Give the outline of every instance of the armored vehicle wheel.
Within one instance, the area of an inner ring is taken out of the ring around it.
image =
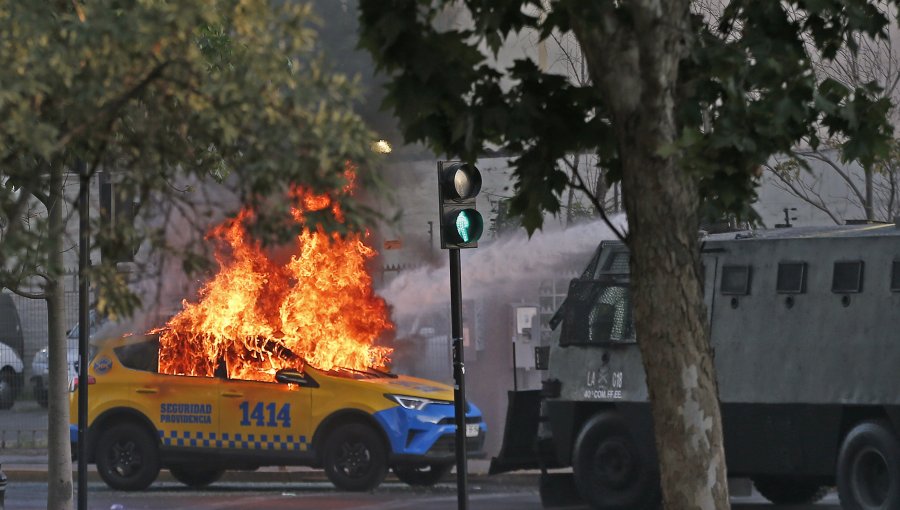
[[[327,477],[339,489],[350,491],[367,491],[375,489],[384,479],[387,473],[387,456],[384,444],[376,431],[369,426],[355,423],[338,426],[327,438],[324,445],[323,462]]]
[[[180,482],[192,488],[203,488],[219,480],[223,475],[226,470],[215,468],[206,468],[196,465],[189,465],[178,465],[170,466],[169,470],[173,477]]]
[[[395,466],[393,470],[398,479],[411,486],[433,486],[443,478],[451,471],[453,464],[435,465],[406,466]]]
[[[7,369],[0,373],[0,410],[10,409],[14,404],[16,391],[14,374],[10,373]]]
[[[577,437],[574,448],[573,463],[575,483],[583,499],[595,510],[654,510],[660,507],[661,497],[658,472],[655,461],[643,450],[638,447],[625,422],[615,413],[603,413],[592,417],[583,427]]]
[[[758,492],[772,503],[785,505],[792,504],[815,503],[824,497],[829,488],[815,481],[811,481],[800,478],[760,476],[752,479]]]
[[[158,446],[157,441],[146,428],[135,423],[126,422],[114,425],[100,433],[95,453],[97,469],[100,476],[109,487],[117,490],[132,491],[143,490],[150,486],[158,475],[160,468]]]
[[[837,485],[842,507],[846,510],[871,510],[892,508],[900,508],[900,442],[889,425],[883,421],[866,421],[855,426],[845,437],[838,456],[837,469]]]

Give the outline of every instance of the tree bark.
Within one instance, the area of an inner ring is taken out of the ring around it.
[[[587,22],[573,12],[573,28],[583,48],[594,82],[609,103],[623,167],[622,187],[628,222],[636,330],[646,373],[660,467],[664,505],[667,510],[708,510],[729,508],[725,460],[716,380],[701,285],[698,231],[699,190],[695,179],[679,167],[675,156],[662,156],[659,151],[679,138],[679,127],[674,119],[679,64],[691,37],[688,0],[633,0],[618,8],[628,12],[614,12],[613,3],[602,20]]]
[[[47,248],[48,258],[46,292],[47,297],[49,352],[48,425],[48,510],[72,510],[74,502],[71,451],[69,433],[68,377],[67,350],[64,320],[64,289],[61,283],[64,271],[62,254],[64,230],[63,215],[63,169],[61,163],[57,162],[50,167],[50,199],[48,209],[48,237]]]

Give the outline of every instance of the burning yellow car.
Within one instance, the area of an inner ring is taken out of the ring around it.
[[[89,364],[88,461],[96,463],[101,478],[114,490],[143,490],[152,484],[162,468],[168,468],[175,478],[191,487],[202,487],[219,479],[226,469],[253,469],[266,465],[305,465],[323,468],[333,484],[342,490],[363,491],[375,489],[383,480],[390,467],[401,481],[416,485],[432,485],[450,470],[455,460],[453,389],[437,382],[374,370],[335,369],[326,371],[309,367],[277,370],[273,382],[234,379],[221,376],[206,377],[164,374],[158,372],[159,340],[158,335],[136,335],[107,342],[96,353]],[[480,410],[470,403],[466,418],[467,451],[477,456],[482,450],[486,429]],[[72,440],[77,439],[77,388],[80,381],[74,381],[71,396]]]

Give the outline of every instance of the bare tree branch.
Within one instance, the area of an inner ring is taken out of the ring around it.
[[[63,133],[57,141],[57,148],[62,149],[66,147],[72,139],[80,135],[88,129],[101,123],[108,124],[114,118],[116,113],[129,102],[137,97],[152,83],[163,75],[163,71],[173,62],[167,61],[163,61],[158,63],[140,82],[100,109],[97,115],[79,124]]]
[[[581,191],[586,195],[600,215],[602,219],[607,226],[614,233],[618,239],[627,244],[627,236],[623,233],[612,223],[599,200],[586,185],[579,172],[578,168],[565,158],[563,158],[572,173],[574,180],[569,179],[569,185]]]
[[[5,286],[4,288],[8,289],[13,293],[27,299],[47,299],[48,294],[43,292],[37,293],[24,291],[16,287],[11,287]]]
[[[803,186],[802,181],[798,182],[789,178],[769,164],[763,165],[780,181],[773,183],[776,187],[796,197],[828,215],[835,224],[839,225],[843,223],[839,217],[828,207],[824,199],[810,188]]]
[[[821,152],[817,149],[813,150],[807,151],[797,151],[796,154],[806,158],[813,159],[825,163],[835,171],[845,182],[860,202],[865,203],[865,196],[856,185],[849,174],[831,158]]]

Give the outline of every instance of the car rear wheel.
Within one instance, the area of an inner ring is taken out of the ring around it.
[[[866,421],[855,426],[846,436],[839,452],[837,467],[837,484],[842,508],[849,510],[876,510],[900,508],[900,442],[887,422],[880,421]]]
[[[352,423],[339,426],[327,438],[324,446],[323,457],[325,472],[331,482],[339,489],[350,491],[369,491],[378,487],[387,474],[386,449],[378,433],[369,426],[362,424]]]
[[[430,464],[426,465],[410,465],[396,466],[392,469],[399,480],[411,486],[433,486],[443,478],[451,471],[453,464],[445,464],[439,465]]]
[[[169,470],[173,477],[180,482],[192,488],[203,488],[219,480],[224,474],[225,470],[216,468],[206,468],[195,465],[177,465],[175,466],[170,466]]]
[[[42,382],[36,381],[34,384],[34,395],[35,399],[39,405],[43,408],[47,408],[49,403],[48,394],[48,390],[44,386]]]
[[[134,423],[120,423],[102,431],[98,439],[95,455],[98,473],[107,485],[115,490],[132,491],[143,490],[150,486],[159,474],[160,468],[158,442],[145,427]]]
[[[0,410],[10,409],[14,405],[16,391],[15,382],[15,375],[8,368],[0,372]]]

